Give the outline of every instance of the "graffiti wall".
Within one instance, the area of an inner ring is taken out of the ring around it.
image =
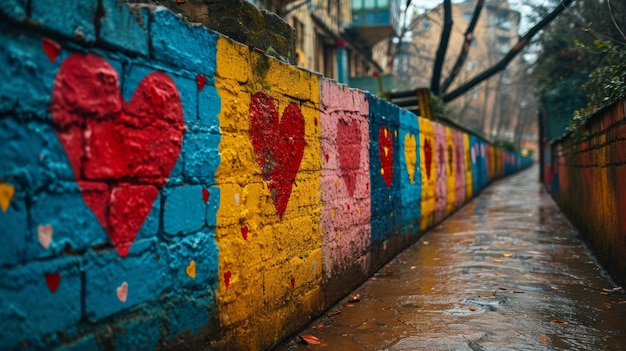
[[[554,142],[545,149],[544,170],[543,182],[557,202],[560,208],[564,211],[586,239],[602,264],[619,283],[626,284],[626,187],[626,143],[626,118],[625,109],[626,99],[622,99],[591,116],[579,134],[567,136]]]
[[[422,118],[380,99],[278,61],[199,26],[191,25],[162,7],[130,7],[124,2],[106,0],[82,4],[13,1],[1,9],[0,92],[0,209],[0,265],[4,278],[0,286],[1,349],[101,350],[207,348],[237,350],[266,349],[307,323],[372,274],[376,269],[481,190],[489,180],[527,166],[517,155],[505,154],[513,163],[488,169],[487,144],[473,136]]]

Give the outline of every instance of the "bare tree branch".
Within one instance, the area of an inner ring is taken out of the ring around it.
[[[445,80],[440,89],[441,93],[445,93],[460,71],[468,55],[470,49],[470,45],[474,37],[474,30],[479,18],[482,11],[484,0],[478,0],[475,7],[471,20],[464,35],[464,42],[458,57],[455,63],[449,76]]]
[[[452,17],[452,13],[451,0],[444,0],[443,6],[444,10],[444,24],[435,60],[433,69],[433,73],[431,81],[431,90],[434,95],[439,95],[440,80],[442,67],[444,62],[448,45],[451,29],[453,24]]]
[[[549,14],[533,27],[522,37],[519,40],[503,58],[493,66],[482,72],[474,78],[458,87],[450,93],[443,95],[442,100],[446,102],[452,101],[481,82],[489,78],[500,71],[506,68],[507,64],[530,42],[530,39],[553,20],[574,1],[572,0],[562,0],[558,6]]]

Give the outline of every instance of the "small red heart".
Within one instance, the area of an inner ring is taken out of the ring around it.
[[[228,271],[223,274],[224,278],[224,280],[226,291],[229,289],[230,280],[232,273],[231,275],[231,271]]]
[[[268,184],[277,213],[281,220],[286,208],[291,194],[294,181],[299,170],[304,153],[305,144],[304,133],[305,121],[301,111],[296,103],[288,103],[279,122],[278,113],[274,100],[262,91],[252,96],[249,108],[250,122],[250,135],[256,160],[261,169],[263,177]]]
[[[296,287],[295,286],[295,278],[291,278],[290,283],[292,288]]]
[[[54,63],[61,49],[61,46],[57,43],[50,39],[46,38],[42,39],[42,46],[44,51],[48,57],[50,61]]]
[[[56,291],[60,283],[60,274],[57,272],[51,274],[47,273],[45,275],[45,279],[50,291],[53,293]]]
[[[325,159],[327,164],[329,160],[329,155],[327,154],[325,154]]]
[[[203,75],[199,74],[198,73],[196,77],[197,87],[198,91],[202,91],[206,83],[206,77]]]
[[[164,72],[154,72],[142,79],[128,104],[121,96],[117,72],[105,59],[93,54],[72,54],[61,64],[54,83],[50,107],[57,136],[66,153],[85,202],[95,214],[120,256],[126,256],[139,230],[143,224],[180,154],[185,126],[180,96],[173,80]]]
[[[248,227],[246,226],[245,226],[241,228],[241,233],[244,240],[247,240],[248,231],[249,231]]]
[[[392,179],[393,165],[393,136],[392,132],[382,125],[379,132],[378,144],[379,142],[379,152],[381,163],[381,172],[382,176],[385,181],[387,187],[391,186]]]
[[[203,187],[202,192],[203,200],[205,204],[208,202],[210,194],[208,190],[204,188]]]
[[[350,124],[340,120],[338,124],[337,140],[339,157],[339,165],[342,172],[342,177],[350,196],[353,196],[356,189],[356,181],[358,170],[359,172],[361,157],[361,135],[359,123],[354,119]]]
[[[431,142],[429,138],[425,138],[423,150],[424,152],[426,171],[427,179],[430,179],[431,174],[432,156],[432,147]]]

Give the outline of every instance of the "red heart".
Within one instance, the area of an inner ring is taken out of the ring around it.
[[[53,293],[56,291],[60,283],[60,274],[57,272],[51,274],[47,273],[45,275],[45,279],[50,291]]]
[[[338,124],[337,138],[340,168],[342,172],[342,177],[350,196],[353,196],[356,186],[356,178],[360,166],[361,150],[361,134],[358,122],[354,120],[349,124],[340,120]]]
[[[196,79],[197,87],[198,91],[202,91],[204,86],[206,83],[206,78],[204,75],[198,74],[197,73]]]
[[[381,163],[381,174],[385,181],[387,188],[391,186],[392,179],[393,163],[393,137],[392,133],[388,129],[381,125],[379,132],[378,144],[379,142],[379,151]]]
[[[430,179],[431,173],[432,153],[432,147],[430,139],[426,138],[425,138],[423,150],[424,151],[425,163],[426,169],[427,179]]]
[[[125,256],[152,207],[154,202],[176,162],[180,153],[185,126],[180,97],[176,86],[170,77],[162,72],[154,72],[145,77],[139,84],[129,103],[125,102],[120,93],[117,71],[101,57],[91,54],[71,54],[61,65],[55,79],[50,106],[57,135],[66,153],[79,185],[85,202],[91,209],[121,256]]]
[[[224,278],[224,280],[226,291],[228,290],[230,282],[231,274],[232,276],[231,271],[228,271],[223,274]]]
[[[43,38],[45,39],[42,39],[42,47],[44,51],[48,57],[50,61],[51,62],[57,61],[56,60],[56,59],[61,49],[61,47],[59,44],[52,40],[47,38]]]
[[[299,170],[305,147],[304,132],[304,118],[297,104],[291,103],[287,105],[279,123],[278,114],[274,100],[263,92],[259,92],[252,97],[249,110],[251,125],[250,134],[256,160],[261,168],[262,174],[269,187],[277,213],[281,219],[286,209],[295,179]]]
[[[244,240],[248,240],[247,239],[248,232],[249,230],[247,226],[243,226],[241,229],[241,233]]]
[[[209,191],[205,188],[202,188],[203,203],[204,202],[206,204],[208,202],[210,195]]]

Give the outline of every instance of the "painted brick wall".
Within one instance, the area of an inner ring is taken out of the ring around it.
[[[0,284],[0,349],[122,350],[131,349],[267,349],[323,311],[368,277],[371,273],[486,186],[490,180],[526,167],[530,161],[502,151],[497,151],[478,138],[419,117],[366,93],[348,88],[312,73],[277,61],[197,25],[189,24],[162,7],[134,7],[116,0],[69,2],[10,0],[0,10],[0,83],[0,238],[0,264],[4,278]]]
[[[580,230],[605,268],[622,284],[626,283],[626,122],[625,109],[626,99],[623,99],[591,116],[583,131],[587,133],[587,137],[570,136],[553,142],[546,150],[544,183],[562,209]]]

